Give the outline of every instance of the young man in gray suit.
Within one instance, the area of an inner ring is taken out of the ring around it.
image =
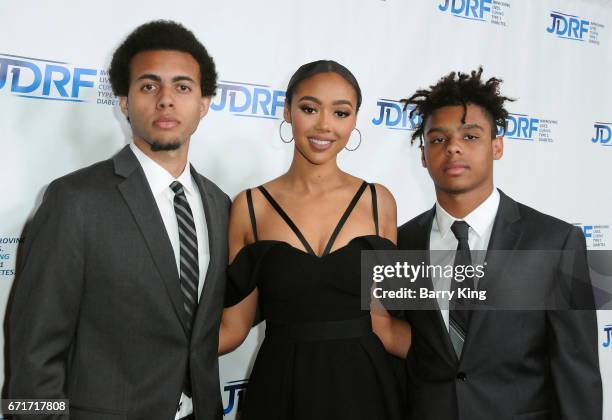
[[[9,398],[69,398],[71,419],[222,419],[217,355],[219,322],[222,310],[227,259],[227,224],[230,199],[213,183],[198,173],[187,161],[191,136],[207,113],[216,88],[215,63],[193,33],[175,22],[155,21],[142,25],[130,34],[114,54],[110,69],[111,84],[132,130],[133,142],[111,158],[52,181],[27,233],[24,248],[24,260],[15,288],[9,326],[10,365]]]
[[[567,285],[565,307],[546,306],[538,310],[517,310],[521,302],[512,310],[458,310],[459,306],[451,305],[449,309],[404,311],[412,327],[412,346],[407,359],[408,375],[408,418],[416,420],[570,420],[602,420],[602,390],[598,362],[596,317],[586,261],[585,241],[580,229],[517,202],[495,188],[493,181],[493,161],[502,158],[503,140],[496,127],[506,128],[505,97],[499,94],[500,79],[481,80],[482,68],[470,74],[450,73],[429,89],[418,91],[404,102],[423,118],[412,140],[421,139],[421,158],[434,183],[437,201],[434,207],[399,227],[398,246],[406,250],[456,250],[454,261],[466,262],[471,250],[487,250],[485,276],[472,286],[494,292],[505,287],[519,294],[526,299],[537,291],[552,295],[561,285]],[[455,279],[434,277],[427,280],[430,287],[438,291],[458,290]],[[498,251],[529,251],[521,264],[508,264]]]

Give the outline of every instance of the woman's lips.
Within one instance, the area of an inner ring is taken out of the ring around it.
[[[333,142],[332,140],[328,140],[315,137],[309,137],[308,140],[312,148],[318,151],[323,151],[328,149],[332,146]]]

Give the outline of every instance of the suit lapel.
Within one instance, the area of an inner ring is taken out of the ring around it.
[[[506,259],[505,256],[497,252],[492,253],[488,251],[510,251],[515,249],[523,232],[523,227],[518,206],[516,202],[500,191],[500,201],[498,211],[494,223],[487,251],[486,259],[487,263],[487,271],[485,275],[481,280],[479,286],[484,287],[489,279],[494,278],[497,271],[501,270]]]
[[[523,232],[523,227],[518,206],[516,202],[506,195],[500,189],[500,202],[493,226],[486,257],[487,266],[484,277],[478,282],[478,290],[486,290],[486,283],[500,277],[496,274],[503,270],[504,264],[507,260],[505,256],[498,252],[488,252],[491,251],[510,251],[515,249]],[[468,353],[473,341],[475,341],[479,330],[483,322],[487,316],[488,310],[477,310],[472,313],[467,334],[462,353],[462,360],[464,355]]]
[[[207,319],[206,314],[210,307],[209,302],[212,297],[212,289],[216,286],[214,280],[216,271],[221,267],[225,268],[225,262],[220,262],[219,248],[220,240],[219,235],[222,233],[218,222],[220,219],[217,200],[205,185],[205,179],[191,167],[191,172],[200,193],[204,210],[206,222],[210,257],[204,283],[194,321],[194,334],[201,330],[202,323]]]
[[[454,350],[443,318],[435,298],[434,303],[438,309],[421,311],[423,316],[430,318],[427,324],[436,326],[433,332],[434,334],[432,338],[438,342],[434,344],[434,348],[444,349],[444,355],[452,364],[456,363],[457,359],[456,354]],[[430,236],[435,214],[435,206],[425,214],[425,216],[419,222],[420,228],[415,238],[418,242],[416,249],[421,249],[430,250]],[[426,279],[426,287],[430,290],[434,290],[432,279],[428,277]],[[426,264],[430,264],[428,252]]]
[[[144,238],[155,265],[164,283],[175,312],[180,321],[184,331],[187,335],[186,313],[183,307],[183,299],[180,289],[179,275],[176,268],[176,262],[171,244],[160,213],[143,171],[138,161],[127,145],[113,158],[115,165],[115,172],[126,179],[119,184],[118,188],[131,212]]]
[[[432,227],[433,222],[435,215],[435,206],[429,210],[421,220],[419,220],[419,224],[420,228],[415,236],[415,240],[417,241],[415,249],[420,249],[429,250],[430,240],[430,234]],[[430,291],[434,290],[432,279],[429,277],[424,277],[424,286],[428,288]],[[430,260],[429,251],[426,255],[426,259],[425,263],[429,266]]]

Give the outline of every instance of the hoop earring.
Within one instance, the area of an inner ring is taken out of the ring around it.
[[[358,144],[355,148],[351,149],[345,146],[345,149],[351,152],[352,152],[358,149],[360,146],[362,140],[362,136],[360,130],[356,128],[354,128],[354,130],[355,132],[356,130],[359,135],[359,140]]]
[[[291,143],[293,141],[293,137],[288,141],[285,140],[282,135],[282,128],[283,124],[287,122],[286,120],[283,120],[280,125],[279,128],[279,135],[281,139],[282,142],[287,144]]]

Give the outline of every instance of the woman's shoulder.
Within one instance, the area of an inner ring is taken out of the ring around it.
[[[370,184],[374,186],[379,203],[384,204],[395,207],[396,206],[396,202],[394,197],[390,190],[385,186],[381,184],[377,183]]]
[[[233,203],[237,202],[237,204],[245,204],[246,202],[248,192],[250,191],[251,196],[253,197],[257,194],[255,192],[262,187],[266,189],[277,189],[278,185],[282,183],[283,179],[286,174],[277,177],[266,181],[262,184],[254,185],[241,191],[236,195],[232,201]]]
[[[361,178],[348,174],[347,174],[355,185],[361,185],[364,183],[368,184],[370,188],[376,196],[376,200],[379,207],[384,208],[388,208],[396,209],[396,202],[394,196],[388,188],[382,184],[378,183],[371,183]]]
[[[370,185],[373,193],[372,198],[376,206],[375,214],[380,225],[380,235],[394,243],[396,242],[397,222],[397,207],[395,199],[393,195],[388,188],[381,184],[377,183],[371,183]]]

